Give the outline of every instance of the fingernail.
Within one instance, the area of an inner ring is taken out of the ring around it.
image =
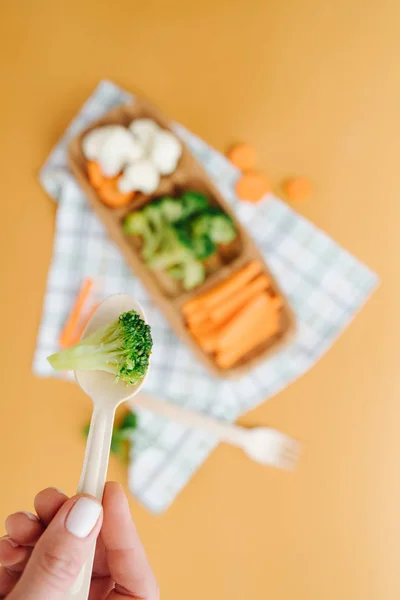
[[[66,529],[72,534],[79,538],[84,538],[88,536],[96,524],[100,515],[103,507],[96,501],[86,497],[81,497],[73,506],[66,520]]]
[[[25,511],[20,511],[20,514],[23,514],[28,517],[31,521],[38,522],[39,520],[37,516],[32,513]]]
[[[58,488],[54,487],[50,489],[53,489],[59,493],[60,494],[64,496],[66,495],[63,491]]]
[[[4,537],[0,539],[0,541],[4,541],[8,542],[11,546],[15,548],[19,547],[19,544],[15,542],[15,541],[8,537]]]

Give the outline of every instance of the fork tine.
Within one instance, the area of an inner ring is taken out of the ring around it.
[[[280,465],[282,465],[282,468],[289,469],[289,470],[294,468],[299,458],[300,452],[300,444],[292,440],[285,440],[280,451],[278,460]]]

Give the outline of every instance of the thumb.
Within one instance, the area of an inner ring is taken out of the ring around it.
[[[20,580],[10,595],[8,600],[62,600],[66,597],[66,593],[73,584],[92,549],[100,530],[102,522],[102,507],[99,501],[92,497],[80,495],[67,500],[60,509],[36,545],[23,574]]]

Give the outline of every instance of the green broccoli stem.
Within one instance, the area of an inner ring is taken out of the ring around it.
[[[119,337],[114,324],[110,325],[105,325],[75,345],[62,351],[48,357],[48,361],[55,370],[103,370],[115,374],[115,364],[118,360],[121,354]]]
[[[90,346],[84,346],[82,347],[72,347],[48,357],[48,361],[53,368],[58,371],[81,370],[101,370],[115,374],[115,365],[113,368],[113,356],[98,353],[98,348]]]

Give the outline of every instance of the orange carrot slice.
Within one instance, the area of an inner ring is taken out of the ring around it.
[[[95,303],[81,322],[78,327],[75,334],[70,343],[69,346],[71,346],[79,342],[89,321],[97,309],[100,304],[101,303]]]
[[[84,281],[78,294],[73,308],[60,335],[59,344],[61,348],[67,348],[71,343],[74,338],[76,329],[84,306],[94,286],[94,281],[87,277]]]
[[[210,310],[210,319],[216,323],[224,321],[230,318],[250,300],[259,293],[267,289],[271,282],[265,274],[261,274],[254,280],[249,283],[244,287],[237,291],[235,295],[228,298],[223,302],[225,303],[216,306]]]
[[[261,173],[254,171],[250,171],[243,174],[237,182],[235,187],[237,195],[240,199],[255,203],[261,200],[263,196],[271,191],[271,185],[266,176]]]
[[[104,182],[105,178],[102,172],[99,164],[95,161],[87,161],[87,167],[88,177],[90,182],[95,189],[100,188]]]
[[[262,269],[262,263],[259,261],[253,261],[226,279],[220,284],[210,289],[209,291],[197,296],[183,305],[182,310],[187,318],[195,312],[200,309],[206,312],[211,307],[223,302],[227,298],[235,293],[260,273]]]
[[[112,180],[105,180],[101,186],[97,190],[99,197],[103,203],[112,208],[116,208],[121,207],[127,205],[131,201],[134,196],[134,192],[124,193],[120,192],[117,187],[116,181]]]
[[[227,158],[238,168],[243,171],[247,171],[255,168],[256,160],[256,151],[254,147],[247,143],[241,143],[233,146],[227,153]]]
[[[284,192],[289,200],[295,202],[308,200],[312,193],[312,185],[310,181],[307,177],[299,177],[301,176],[289,179],[283,183],[283,188]]]

